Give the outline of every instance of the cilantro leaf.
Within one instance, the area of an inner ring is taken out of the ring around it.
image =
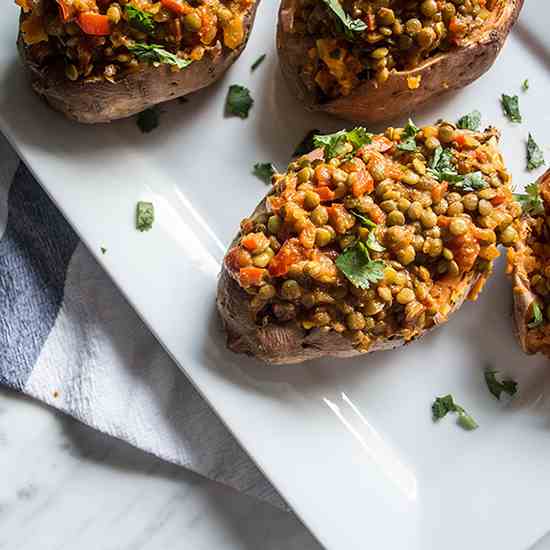
[[[100,249],[102,253],[102,254],[106,254],[107,250],[108,249],[104,247],[100,247]]]
[[[449,147],[445,149],[439,146],[434,150],[434,155],[431,161],[427,172],[439,181],[446,181],[450,182],[455,181],[459,181],[463,178],[458,173],[452,163],[453,157],[452,151]]]
[[[155,216],[154,211],[154,205],[149,202],[141,201],[137,203],[136,216],[136,228],[141,232],[150,230],[153,224]]]
[[[336,265],[354,286],[362,289],[366,289],[370,288],[371,283],[379,282],[383,278],[384,274],[385,263],[379,260],[373,261],[370,257],[367,246],[359,240],[352,246],[347,249],[336,258]]]
[[[315,147],[314,142],[314,137],[319,134],[319,130],[315,129],[314,130],[310,130],[302,140],[296,147],[293,154],[293,157],[299,157],[303,155],[307,154],[312,151]]]
[[[374,231],[370,231],[367,238],[366,245],[369,249],[374,251],[377,252],[382,252],[386,250],[384,246],[379,242]]]
[[[254,165],[253,174],[267,184],[270,184],[272,176],[277,172],[273,164],[271,163],[258,163]]]
[[[518,123],[522,123],[522,117],[519,108],[519,100],[518,95],[510,96],[503,94],[501,98],[501,102],[503,109],[504,113],[511,122]]]
[[[251,71],[255,71],[265,60],[267,56],[265,55],[267,54],[262,54],[261,56],[257,58],[255,62],[251,65]]]
[[[536,169],[540,167],[545,164],[544,154],[542,150],[535,141],[530,132],[528,136],[527,147],[527,170],[531,171]]]
[[[470,130],[475,131],[479,130],[481,122],[481,114],[479,110],[475,110],[460,118],[457,124],[458,128],[462,129],[466,129]]]
[[[451,394],[447,395],[442,397],[437,397],[432,405],[432,412],[433,422],[437,421],[446,416],[449,412],[454,412],[458,414],[458,423],[464,430],[474,430],[479,426],[475,421],[460,405],[456,404]]]
[[[350,212],[360,221],[362,225],[367,226],[365,227],[376,228],[377,224],[365,216],[352,210]]]
[[[528,324],[528,328],[536,328],[542,324],[543,324],[544,320],[542,311],[538,303],[537,302],[533,302],[532,309],[532,313],[533,317],[531,322],[529,323]]]
[[[136,55],[139,60],[151,63],[161,63],[175,66],[181,70],[192,64],[192,60],[179,58],[176,54],[168,51],[161,46],[152,44],[137,43],[131,46],[128,46],[128,50]]]
[[[358,19],[354,19],[348,14],[344,10],[342,6],[338,0],[322,0],[325,5],[329,8],[342,24],[347,32],[361,32],[367,29],[367,25],[362,20]]]
[[[372,135],[367,132],[365,128],[357,127],[350,131],[342,130],[333,134],[323,135],[315,135],[313,138],[314,147],[324,148],[325,158],[327,161],[340,155],[346,152],[346,145],[348,142],[352,144],[355,150],[366,144],[371,142]]]
[[[495,377],[498,371],[491,369],[486,369],[484,373],[485,381],[490,392],[498,400],[500,400],[500,397],[503,392],[511,396],[515,395],[517,392],[517,387],[518,385],[516,381],[510,379],[506,379],[501,382]]]
[[[464,175],[462,181],[457,181],[453,182],[454,186],[459,188],[465,192],[473,192],[488,187],[488,185],[484,179],[483,174],[479,171],[470,173]]]
[[[244,119],[248,118],[249,112],[254,103],[249,91],[246,87],[238,85],[231,85],[228,94],[226,102],[226,112]]]
[[[127,18],[129,25],[134,28],[138,30],[148,34],[152,34],[155,30],[155,23],[151,14],[150,14],[131,5],[126,5],[125,10],[125,14]]]
[[[415,152],[417,149],[416,136],[420,130],[414,123],[410,118],[407,123],[401,136],[401,142],[397,145],[397,149],[408,152]]]
[[[521,204],[524,213],[537,216],[544,213],[544,206],[539,194],[539,188],[537,183],[534,182],[526,186],[524,194],[515,193],[513,198]]]
[[[140,130],[144,133],[150,133],[159,126],[160,120],[160,110],[156,105],[138,114],[137,118],[136,123]]]
[[[530,86],[529,81],[530,80],[526,79],[522,82],[522,86],[521,87],[524,92],[528,91]]]

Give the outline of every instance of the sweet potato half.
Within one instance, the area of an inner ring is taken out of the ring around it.
[[[25,42],[22,31],[18,35],[18,47],[22,61],[29,75],[34,91],[45,99],[50,106],[61,112],[69,118],[82,123],[105,123],[131,116],[160,103],[181,97],[211,85],[236,61],[244,49],[253,25],[257,8],[260,0],[250,4],[244,19],[246,37],[240,46],[234,49],[221,45],[211,50],[199,61],[195,61],[184,69],[176,70],[170,65],[142,62],[138,70],[122,75],[111,82],[104,80],[97,82],[88,82],[84,80],[71,81],[65,75],[65,63],[60,59],[55,59],[53,63],[39,63],[32,54],[31,47]],[[42,7],[53,0],[31,0],[33,13],[40,12]],[[23,11],[20,18],[20,27],[31,16],[31,12]]]
[[[459,89],[473,82],[487,71],[495,61],[523,5],[523,0],[499,0],[493,14],[483,27],[446,53],[439,53],[429,58],[419,66],[411,70],[391,72],[386,82],[379,84],[373,79],[364,81],[348,95],[325,100],[315,82],[302,70],[308,59],[308,51],[315,46],[314,38],[295,32],[294,21],[297,0],[282,0],[279,13],[277,44],[282,72],[290,89],[309,110],[326,112],[341,118],[369,124],[387,121],[405,113],[410,113],[433,98],[449,91]]]

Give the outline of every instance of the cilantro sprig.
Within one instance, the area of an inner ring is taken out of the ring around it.
[[[420,130],[414,123],[410,118],[407,124],[404,129],[403,133],[401,137],[401,142],[397,145],[397,149],[408,152],[413,152],[417,151],[416,136]]]
[[[543,314],[540,306],[537,302],[533,302],[532,307],[532,321],[528,324],[528,328],[536,328],[542,324],[543,324],[544,320]]]
[[[179,58],[176,54],[168,51],[161,46],[153,44],[137,43],[131,46],[128,46],[128,50],[136,55],[139,60],[151,63],[158,63],[171,65],[176,67],[181,70],[189,66],[192,62],[192,60]]]
[[[266,54],[261,54],[251,66],[251,71],[254,72],[265,60],[267,56]]]
[[[466,192],[471,192],[485,188],[487,184],[484,179],[482,173],[478,171],[463,175],[459,174],[453,163],[453,154],[451,149],[438,146],[435,150],[427,172],[433,177],[439,181],[445,181],[452,185],[461,191]]]
[[[354,286],[363,289],[368,289],[371,285],[380,281],[384,275],[385,263],[380,260],[372,260],[370,255],[368,245],[358,240],[354,245],[348,248],[337,257],[335,263],[338,268]]]
[[[470,130],[475,131],[479,130],[481,122],[481,114],[479,110],[475,110],[465,115],[459,119],[457,124],[458,128],[462,129],[466,129]]]
[[[159,127],[160,121],[160,116],[161,112],[158,106],[154,106],[138,114],[136,121],[136,123],[140,130],[144,133],[149,133]]]
[[[511,96],[503,94],[501,98],[501,102],[504,113],[511,122],[518,123],[522,123],[522,116],[520,112],[519,105],[519,99],[517,95]]]
[[[474,419],[466,412],[464,408],[457,404],[455,402],[451,394],[440,397],[437,397],[432,405],[432,414],[434,422],[435,422],[443,418],[449,413],[453,412],[458,414],[458,418],[457,423],[464,429],[469,431],[478,428],[478,425]]]
[[[333,13],[342,25],[343,25],[345,34],[350,38],[353,38],[353,33],[366,31],[367,27],[366,23],[360,19],[355,19],[345,12],[339,0],[321,0]]]
[[[500,400],[501,394],[505,393],[513,397],[517,392],[518,383],[517,382],[509,378],[499,381],[497,378],[498,370],[486,369],[484,373],[485,382],[490,393],[498,400]]]
[[[137,202],[136,213],[136,228],[142,232],[147,231],[151,229],[153,225],[155,217],[154,207],[153,203],[143,201]]]
[[[264,183],[269,184],[271,183],[271,178],[277,171],[273,163],[256,163],[253,169],[253,173],[257,178],[261,179]]]
[[[231,85],[229,89],[226,101],[226,109],[227,113],[244,119],[248,118],[249,114],[254,102],[249,90],[245,87],[240,85]]]
[[[152,34],[155,30],[155,23],[152,15],[131,5],[127,4],[125,8],[125,14],[127,18],[129,25],[134,28],[140,31],[144,32],[148,34]]]
[[[345,153],[347,144],[350,143],[355,151],[364,145],[371,142],[372,136],[364,127],[357,127],[350,131],[342,130],[333,134],[323,135],[315,135],[313,138],[313,143],[315,147],[324,148],[325,160],[327,161]]]
[[[523,213],[537,216],[544,213],[544,206],[539,193],[539,187],[537,183],[533,182],[525,187],[525,193],[514,193],[515,200],[521,204]]]
[[[542,150],[538,145],[530,133],[529,133],[528,137],[527,146],[527,170],[531,171],[537,169],[545,164],[544,154]]]
[[[308,132],[304,137],[301,142],[297,145],[293,153],[293,157],[299,157],[306,154],[310,153],[315,147],[314,141],[314,137],[319,134],[320,131],[317,129],[313,129]]]

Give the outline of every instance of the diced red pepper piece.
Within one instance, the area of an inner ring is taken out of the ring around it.
[[[105,15],[98,14],[93,12],[84,12],[78,15],[77,23],[85,34],[96,36],[106,36],[110,34],[110,25],[109,18]]]

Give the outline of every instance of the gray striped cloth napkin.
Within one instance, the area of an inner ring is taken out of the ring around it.
[[[284,509],[284,502],[158,343],[118,291],[0,133],[0,384],[33,397],[74,417],[86,424],[160,457]]]

